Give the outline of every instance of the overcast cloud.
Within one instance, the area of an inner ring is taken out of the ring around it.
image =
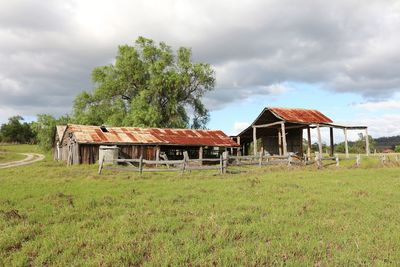
[[[365,97],[366,101],[387,101],[400,87],[400,1],[358,1],[352,0],[338,1],[287,1],[283,0],[225,1],[155,0],[137,1],[58,1],[0,0],[0,85],[0,121],[4,121],[10,114],[33,115],[40,113],[59,115],[70,112],[73,99],[80,91],[91,89],[90,74],[94,67],[112,62],[119,44],[131,43],[140,35],[173,45],[192,47],[195,60],[212,63],[217,72],[217,89],[206,98],[209,108],[215,109],[251,95],[278,94],[290,90],[284,86],[285,82],[296,82],[317,84],[326,90],[341,92],[354,92]]]

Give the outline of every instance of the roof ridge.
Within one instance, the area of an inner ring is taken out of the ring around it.
[[[64,126],[69,127],[69,126],[88,127],[96,127],[101,128],[99,127],[114,128],[130,128],[147,129],[154,130],[152,129],[165,130],[179,130],[202,131],[209,131],[207,132],[214,131],[222,131],[218,129],[200,129],[182,128],[168,128],[152,127],[148,127],[130,126],[113,126],[99,125],[101,126],[95,125],[89,125],[81,124],[69,123],[65,125],[55,125],[58,126]]]
[[[317,111],[321,113],[320,111],[316,109],[304,108],[298,108],[294,107],[296,108],[282,107],[265,107],[268,109],[279,109],[294,110],[308,110]]]

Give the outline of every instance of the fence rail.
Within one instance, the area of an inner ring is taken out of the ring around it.
[[[228,152],[223,152],[219,158],[208,158],[190,159],[187,152],[185,150],[182,160],[147,160],[142,157],[138,159],[115,159],[113,166],[104,166],[104,158],[100,159],[98,172],[100,175],[104,168],[112,170],[123,170],[136,171],[140,173],[147,172],[179,172],[183,173],[187,171],[196,170],[217,170],[222,174],[226,173],[229,166],[250,166],[254,165],[263,166],[269,165],[284,164],[288,166],[295,165],[304,165],[315,164],[319,168],[326,167],[332,165],[340,166],[340,162],[343,161],[355,160],[355,164],[358,168],[361,164],[362,158],[360,154],[355,157],[342,158],[337,155],[333,157],[324,157],[317,154],[314,159],[301,158],[295,155],[290,154],[285,156],[265,155],[261,152],[259,155],[241,156],[229,155]],[[381,163],[384,164],[390,160],[389,156],[384,154],[372,155],[366,157],[379,157]],[[132,166],[126,167],[118,167],[118,163],[130,163]],[[400,154],[393,154],[395,162],[400,161]],[[210,163],[210,162],[219,164],[211,165],[204,165],[204,163]],[[132,164],[137,162],[138,166]],[[322,163],[328,161],[328,163]]]

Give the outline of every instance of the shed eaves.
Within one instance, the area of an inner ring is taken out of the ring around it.
[[[59,125],[57,126],[56,127],[56,131],[59,139],[62,139],[65,132],[67,128],[67,126],[65,125]]]
[[[78,143],[115,144],[149,144],[172,145],[201,146],[237,147],[240,146],[220,130],[203,130],[181,129],[144,128],[130,127],[105,127],[105,131],[100,128],[102,127],[95,126],[77,125],[72,124],[68,126],[68,131],[73,133]]]

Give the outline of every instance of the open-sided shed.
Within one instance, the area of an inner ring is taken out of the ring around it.
[[[161,154],[165,154],[168,159],[181,159],[183,156],[183,151],[188,151],[190,157],[194,158],[218,156],[223,151],[228,148],[240,146],[220,130],[169,129],[153,128],[120,127],[92,126],[69,124],[66,128],[61,138],[55,141],[56,146],[54,151],[62,151],[56,155],[63,155],[57,159],[66,161],[70,164],[75,164],[86,163],[91,164],[96,162],[99,158],[99,149],[100,145],[114,145],[118,147],[120,151],[120,155],[126,158],[138,158],[142,155],[144,159],[153,160],[158,160]]]
[[[311,129],[316,127],[318,135],[319,155],[322,155],[322,144],[320,127],[329,127],[330,131],[330,152],[332,156],[334,149],[333,128],[343,129],[345,138],[346,155],[348,156],[347,131],[352,129],[365,130],[365,135],[368,136],[368,131],[366,126],[349,126],[334,124],[332,120],[317,110],[292,108],[278,108],[266,107],[250,126],[233,138],[242,146],[239,150],[243,154],[250,154],[249,150],[250,144],[253,144],[253,154],[257,154],[260,150],[256,141],[261,139],[265,151],[272,155],[285,155],[288,153],[294,153],[303,157],[303,131],[307,130],[307,156],[311,157]],[[368,138],[366,138],[366,153],[369,154],[369,147]]]

